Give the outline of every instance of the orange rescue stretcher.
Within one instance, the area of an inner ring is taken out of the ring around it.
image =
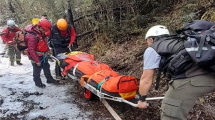
[[[52,58],[57,61],[59,66],[60,66],[62,73],[62,75],[66,76],[71,79],[74,80],[78,81],[83,88],[84,86],[84,97],[89,100],[94,100],[97,96],[100,100],[105,99],[106,99],[119,102],[126,103],[134,107],[138,107],[136,106],[138,105],[130,101],[138,97],[136,94],[138,87],[138,83],[136,78],[132,76],[121,75],[114,71],[107,65],[94,60],[94,55],[83,52],[78,51],[74,51],[67,54],[60,54],[55,57],[51,55],[48,55]],[[155,97],[151,98],[146,98],[146,100],[154,100],[163,99],[163,97]]]

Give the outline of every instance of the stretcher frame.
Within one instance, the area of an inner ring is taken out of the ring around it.
[[[132,102],[127,100],[120,97],[116,97],[109,95],[105,93],[102,93],[102,92],[91,85],[87,83],[84,81],[84,86],[82,86],[97,96],[100,100],[101,101],[103,100],[101,99],[106,99],[108,100],[120,102],[128,104],[134,107],[138,107],[137,104],[136,104]],[[76,82],[80,83],[80,81],[77,77],[72,75],[69,73],[67,73],[67,76],[73,80],[78,81]],[[155,100],[159,100],[165,98],[163,97],[152,97],[150,98],[146,98],[146,101]],[[57,61],[59,61],[57,58],[51,55],[50,54],[51,58],[52,58]],[[137,95],[136,94],[135,98],[139,97]],[[63,72],[64,69],[60,67]]]

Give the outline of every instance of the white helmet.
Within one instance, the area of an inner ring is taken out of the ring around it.
[[[12,26],[16,25],[14,24],[16,23],[12,20],[8,20],[7,23],[7,25]]]
[[[170,35],[169,31],[168,31],[167,27],[161,25],[158,25],[151,27],[147,32],[145,36],[145,40],[146,39],[149,37],[153,37],[163,35]]]

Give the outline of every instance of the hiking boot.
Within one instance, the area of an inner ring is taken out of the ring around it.
[[[59,84],[59,81],[53,79],[51,80],[47,80],[47,83]]]
[[[41,88],[45,88],[47,86],[45,84],[41,83],[39,84],[34,84],[38,87]]]
[[[65,80],[65,77],[60,76],[56,76],[56,79],[61,80]]]
[[[5,53],[0,53],[0,55],[5,55]]]
[[[65,77],[61,77],[61,80],[66,80]]]
[[[60,80],[61,78],[61,76],[56,76],[56,79]]]
[[[24,65],[19,61],[15,62],[18,64],[16,65]]]
[[[14,66],[14,62],[11,62],[11,66]]]

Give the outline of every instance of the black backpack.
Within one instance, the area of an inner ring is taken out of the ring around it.
[[[176,35],[169,36],[168,38],[159,38],[157,39],[162,39],[154,42],[152,46],[161,57],[162,58],[160,63],[156,80],[156,84],[155,88],[156,90],[158,89],[160,80],[161,72],[170,79],[172,75],[177,75],[184,72],[188,69],[194,64],[196,64],[201,67],[215,71],[215,28],[214,24],[208,21],[202,20],[196,20],[185,23],[182,29],[176,30]],[[160,49],[165,47],[165,50]]]
[[[177,35],[172,35],[170,36],[163,36],[157,37],[155,38],[153,44],[150,46],[161,56],[161,60],[159,66],[158,72],[156,78],[156,82],[155,89],[157,90],[159,86],[161,74],[162,72],[167,79],[167,80],[171,80],[171,77],[174,76],[178,75],[184,72],[188,69],[190,68],[193,63],[193,62],[189,55],[186,51],[184,45],[184,41],[186,41]]]
[[[186,39],[184,43],[185,48],[188,53],[192,59],[198,66],[215,71],[215,28],[214,23],[208,21],[202,20],[196,20],[194,21],[193,21],[186,23],[179,34]]]

